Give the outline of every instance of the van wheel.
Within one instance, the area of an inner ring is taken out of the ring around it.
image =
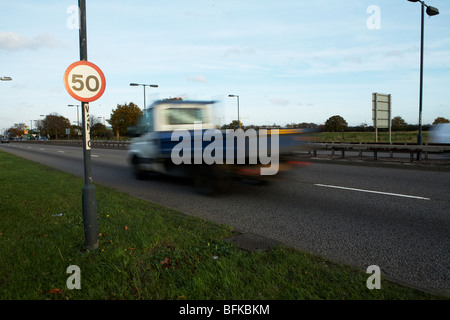
[[[208,177],[204,175],[201,175],[195,179],[196,188],[198,193],[205,196],[213,196],[219,192],[218,187],[216,182],[212,177]]]
[[[215,167],[216,166],[200,166],[195,172],[195,182],[197,190],[200,194],[207,196],[213,196],[221,194],[226,193],[229,186],[232,181],[229,175],[225,171]]]
[[[201,166],[196,166],[192,167],[193,171],[192,172],[196,188],[198,193],[205,196],[214,196],[218,192],[217,173],[214,167],[210,166],[203,165]]]
[[[141,180],[145,180],[148,176],[146,171],[142,169],[141,163],[140,159],[136,156],[134,158],[133,156],[132,163],[133,173],[136,179]]]

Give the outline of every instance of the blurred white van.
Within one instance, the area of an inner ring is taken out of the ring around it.
[[[429,142],[436,144],[450,144],[450,123],[442,123],[444,124],[440,124],[434,125],[431,131],[431,141]]]

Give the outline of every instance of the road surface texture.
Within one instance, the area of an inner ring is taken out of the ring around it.
[[[371,265],[379,266],[383,275],[390,279],[430,292],[450,293],[450,172],[444,172],[314,163],[306,167],[300,167],[268,185],[260,186],[236,182],[226,193],[213,197],[201,196],[190,182],[156,175],[145,181],[135,180],[127,161],[127,150],[92,149],[92,168],[94,182],[120,190],[134,196],[221,224],[229,225],[240,232],[264,236],[301,250],[325,257],[333,261],[357,267],[364,270]],[[83,177],[83,149],[76,147],[11,143],[2,145],[0,149],[37,162]]]

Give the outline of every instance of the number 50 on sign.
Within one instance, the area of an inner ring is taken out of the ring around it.
[[[83,102],[91,102],[100,98],[104,92],[106,85],[105,76],[98,66],[88,61],[77,61],[69,66],[66,70],[64,76],[64,81],[66,89],[71,96],[77,100]]]

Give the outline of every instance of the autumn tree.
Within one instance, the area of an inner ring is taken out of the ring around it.
[[[25,131],[26,127],[25,123],[15,123],[13,127],[7,130],[9,133],[9,137],[21,137],[24,133],[24,129]]]
[[[44,120],[38,122],[38,127],[42,135],[48,135],[56,139],[66,134],[66,130],[71,128],[70,120],[56,113],[53,113],[46,116]]]
[[[241,128],[239,127],[243,128],[243,126],[242,122],[241,122],[237,120],[233,120],[230,124],[224,124],[222,127],[222,129],[236,129],[234,130]]]
[[[438,117],[434,120],[433,125],[445,123],[450,123],[450,120],[443,117]]]
[[[111,138],[111,132],[107,130],[106,126],[101,123],[98,122],[90,128],[91,137],[100,138]]]
[[[398,116],[397,116],[393,118],[391,123],[391,127],[393,131],[398,131],[405,130],[408,126],[404,119],[402,117]]]
[[[318,125],[314,123],[311,123],[303,122],[301,123],[291,123],[286,125],[286,128],[295,128],[293,129],[302,128],[318,128]]]
[[[105,118],[92,115],[90,117],[90,132],[91,138],[111,138],[111,134],[110,129],[109,131],[104,123],[105,122],[99,119]]]
[[[118,104],[116,109],[112,110],[112,112],[108,121],[111,125],[113,129],[114,134],[116,134],[118,138],[120,135],[124,136],[127,132],[127,128],[130,127],[135,126],[139,117],[142,113],[141,109],[134,103],[130,102],[131,103],[122,105]]]
[[[338,115],[335,115],[331,117],[325,122],[325,127],[326,131],[333,132],[342,131],[348,128],[348,124],[342,117]]]

